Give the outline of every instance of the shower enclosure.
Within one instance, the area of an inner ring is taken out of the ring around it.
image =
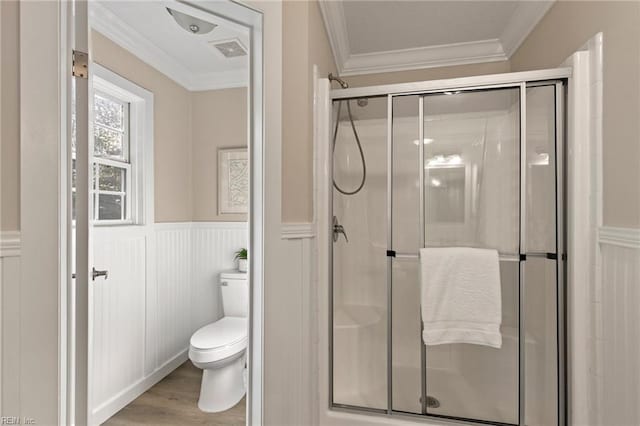
[[[563,160],[566,69],[541,72],[505,74],[497,78],[459,79],[460,85],[441,85],[431,82],[332,91],[333,124],[336,128],[332,170],[333,181],[344,191],[332,190],[329,211],[332,231],[329,311],[329,400],[332,409],[494,424],[527,425],[565,425],[565,280]],[[419,250],[426,247],[467,247],[495,249],[499,254],[502,318],[500,348],[462,343],[425,346],[422,337],[420,260]],[[354,127],[360,140],[366,166],[366,177],[355,134]],[[365,177],[363,189],[353,195],[343,194],[358,187]],[[352,121],[345,103],[350,102]]]

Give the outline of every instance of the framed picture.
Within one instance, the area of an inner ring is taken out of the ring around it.
[[[220,215],[227,214],[247,214],[249,201],[249,164],[247,148],[233,148],[229,149],[219,149],[218,154],[218,212]]]

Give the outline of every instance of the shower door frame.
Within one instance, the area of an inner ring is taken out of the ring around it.
[[[387,97],[387,189],[387,267],[386,279],[387,307],[387,409],[379,409],[333,403],[333,245],[330,240],[327,245],[328,265],[327,277],[328,289],[328,405],[330,410],[397,418],[408,418],[439,422],[446,421],[467,424],[496,424],[490,421],[429,414],[426,409],[426,348],[421,338],[421,376],[422,410],[421,414],[393,410],[392,319],[392,258],[404,255],[393,251],[392,236],[393,104],[394,97],[413,95],[418,96],[418,125],[419,141],[424,137],[424,95],[449,91],[470,92],[480,90],[519,88],[520,165],[519,170],[519,255],[512,260],[519,262],[518,331],[518,425],[525,425],[525,339],[520,338],[524,333],[524,269],[527,256],[552,258],[546,253],[526,253],[526,88],[541,85],[555,85],[555,114],[556,132],[555,136],[556,232],[556,293],[558,376],[557,402],[558,425],[567,424],[566,321],[566,295],[567,291],[566,260],[566,176],[565,153],[567,146],[567,117],[566,98],[572,71],[571,67],[461,78],[333,90],[328,89],[328,104],[317,107],[324,108],[331,128],[333,101],[367,97]],[[322,204],[326,203],[322,222],[328,225],[325,229],[330,239],[333,210],[333,158],[329,142],[325,148],[326,193],[319,198]],[[420,205],[421,247],[425,245],[424,220],[424,176],[420,180]],[[424,144],[419,144],[421,173],[423,173],[424,155]],[[327,131],[325,141],[331,133],[329,129],[316,129],[321,134]]]

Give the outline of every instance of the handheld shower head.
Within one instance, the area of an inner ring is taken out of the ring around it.
[[[329,73],[328,78],[330,82],[333,81],[335,81],[339,83],[342,89],[346,89],[350,86],[345,81],[338,77],[333,75],[332,73]]]

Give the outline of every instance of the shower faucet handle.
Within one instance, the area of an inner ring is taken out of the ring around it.
[[[345,240],[347,243],[349,242],[348,237],[344,228],[342,225],[336,225],[334,231],[336,234],[336,241],[338,237],[338,234],[342,234],[344,236]]]
[[[333,242],[337,242],[339,238],[339,234],[342,234],[344,237],[346,242],[348,243],[348,238],[345,230],[343,226],[339,224],[338,220],[336,216],[333,216]]]

